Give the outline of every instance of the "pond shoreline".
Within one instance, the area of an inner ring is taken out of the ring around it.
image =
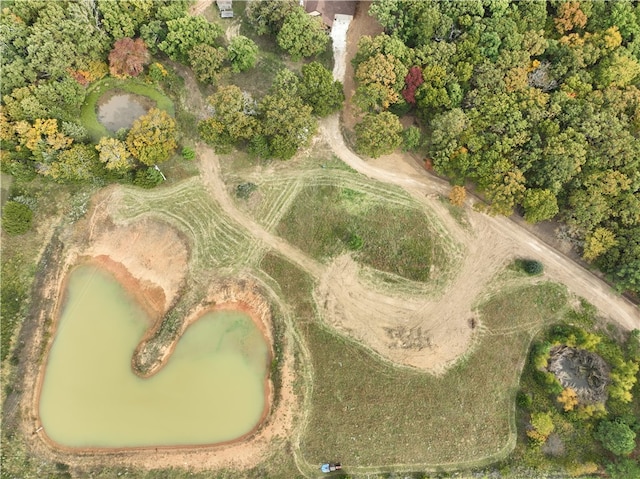
[[[96,103],[96,114],[99,122],[111,133],[115,134],[122,129],[130,129],[135,121],[140,117],[146,114],[153,108],[157,108],[157,102],[150,98],[133,93],[127,92],[118,88],[115,88],[108,91],[101,96]]]
[[[48,444],[60,450],[77,453],[109,451],[113,452],[157,449],[196,449],[225,446],[245,441],[256,433],[263,425],[270,412],[273,402],[274,390],[270,375],[270,366],[273,355],[273,347],[270,331],[270,308],[261,296],[252,282],[243,280],[227,280],[215,283],[205,304],[198,308],[186,318],[180,331],[172,341],[166,344],[159,362],[150,374],[143,376],[133,366],[135,356],[145,344],[146,338],[151,337],[162,322],[161,316],[152,321],[147,314],[156,308],[149,308],[146,296],[142,291],[149,289],[149,285],[144,285],[121,264],[111,260],[107,257],[81,257],[78,263],[70,268],[61,283],[61,297],[52,328],[51,337],[40,372],[37,391],[37,410],[40,424],[40,402],[42,395],[44,380],[51,352],[69,294],[70,277],[81,266],[92,266],[104,272],[119,284],[125,294],[139,307],[142,300],[147,303],[144,316],[148,319],[145,336],[138,344],[132,358],[131,372],[137,376],[147,379],[159,372],[168,362],[180,340],[190,326],[209,313],[219,311],[238,311],[246,314],[257,328],[267,348],[267,356],[262,381],[264,397],[260,415],[253,427],[244,434],[229,440],[208,443],[180,444],[174,445],[168,444],[114,447],[104,446],[79,447],[62,444],[51,438],[43,428],[40,432]],[[164,294],[162,298],[155,304],[163,304]]]
[[[71,236],[61,232],[67,239],[59,252],[45,254],[41,264],[49,264],[55,258],[55,268],[47,268],[47,273],[33,293],[34,303],[45,307],[34,307],[28,321],[35,329],[26,339],[20,362],[34,365],[22,374],[21,387],[17,399],[21,413],[16,418],[28,448],[42,457],[54,461],[67,463],[72,467],[83,467],[113,465],[139,467],[148,469],[182,467],[187,464],[195,470],[215,469],[232,467],[241,470],[249,469],[260,462],[275,440],[291,433],[294,418],[299,406],[299,399],[293,390],[294,360],[291,339],[287,339],[278,346],[284,348],[279,368],[279,384],[276,391],[269,377],[269,394],[265,398],[265,410],[256,427],[244,435],[231,441],[210,444],[112,448],[89,448],[83,449],[67,447],[50,440],[44,432],[39,417],[39,397],[46,364],[45,359],[51,346],[58,316],[57,312],[62,308],[65,280],[76,264],[89,260],[108,264],[122,274],[126,271],[107,254],[100,258],[102,251],[96,251],[95,242],[103,235],[114,235],[114,224],[110,221],[96,221],[96,217],[106,215],[109,219],[110,203],[119,195],[112,196],[113,187],[98,193],[92,202],[93,206],[83,221],[74,225]],[[226,302],[243,309],[255,306],[252,300],[243,305],[238,290],[228,289],[230,282],[213,276],[210,293],[201,308],[224,308]],[[238,279],[239,284],[250,285],[262,294],[262,306],[269,315],[271,310],[270,299],[274,293],[257,278],[245,275],[243,279]],[[261,321],[260,330],[269,337],[269,347],[273,348],[272,328]],[[163,287],[169,287],[169,299],[173,305],[170,283],[164,282]],[[214,295],[216,286],[223,289]]]

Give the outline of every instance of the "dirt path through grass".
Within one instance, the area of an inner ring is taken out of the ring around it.
[[[225,212],[256,238],[283,255],[313,276],[318,277],[324,273],[324,266],[309,257],[304,253],[281,238],[271,234],[255,221],[239,210],[233,202],[222,179],[218,157],[213,150],[202,143],[198,143],[197,150],[202,180],[212,196]]]
[[[477,285],[489,279],[486,275],[478,277],[484,271],[494,269],[496,261],[506,262],[516,256],[525,256],[538,259],[544,263],[546,277],[564,284],[574,293],[584,298],[598,308],[601,314],[628,330],[640,327],[640,312],[636,306],[613,291],[610,286],[590,272],[552,248],[508,218],[489,216],[474,212],[467,208],[473,234],[462,234],[459,226],[449,214],[439,214],[440,218],[445,224],[469,250],[467,264],[460,276],[462,281],[468,274],[471,291],[465,290],[458,282],[452,286],[451,306],[477,289]],[[358,172],[376,180],[401,186],[417,200],[427,205],[437,213],[443,213],[438,201],[429,195],[447,195],[449,188],[447,184],[424,173],[420,175],[395,172],[371,165],[350,150],[346,145],[340,129],[338,115],[334,115],[322,121],[321,131],[337,156]]]

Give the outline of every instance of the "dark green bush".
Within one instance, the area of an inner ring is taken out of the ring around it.
[[[640,465],[635,459],[625,458],[620,460],[616,463],[611,463],[606,466],[606,471],[611,479],[619,479],[640,478]]]
[[[257,185],[250,182],[239,184],[236,188],[236,197],[243,199],[248,199],[252,193],[254,191],[257,189]]]
[[[403,138],[403,145],[402,147],[403,151],[415,151],[421,146],[422,142],[422,137],[420,129],[414,126],[410,126],[404,130],[402,134]]]
[[[250,140],[248,149],[251,154],[257,157],[265,159],[270,158],[272,154],[267,138],[263,135],[256,135]]]
[[[189,160],[190,161],[195,159],[195,151],[193,148],[189,147],[184,147],[182,150],[182,155],[185,160]]]
[[[600,422],[595,432],[594,437],[601,442],[604,447],[616,455],[623,456],[630,454],[635,449],[635,439],[636,435],[627,424],[619,420],[607,421],[605,420]]]
[[[23,234],[29,230],[31,226],[33,216],[33,212],[27,205],[14,201],[9,201],[5,204],[2,216],[2,227],[9,235],[18,235]]]
[[[134,178],[133,183],[134,185],[149,189],[154,187],[161,183],[163,180],[161,172],[153,168],[145,168],[137,171]]]
[[[516,397],[516,404],[520,407],[526,409],[527,409],[531,406],[532,402],[532,396],[522,391],[519,391]]]
[[[348,248],[353,251],[358,251],[363,248],[364,243],[363,239],[357,234],[352,232],[349,236],[347,243]]]
[[[534,260],[523,260],[523,268],[526,273],[530,275],[537,275],[542,273],[544,269],[543,265],[540,261]]]

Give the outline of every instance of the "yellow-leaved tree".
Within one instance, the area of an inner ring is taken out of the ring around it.
[[[562,404],[565,412],[572,411],[578,403],[578,399],[577,394],[575,390],[569,387],[563,389],[562,393],[557,397],[558,402]]]
[[[124,142],[115,138],[103,137],[95,147],[99,152],[99,158],[100,162],[104,163],[107,169],[124,172],[131,168],[133,165],[133,160]]]
[[[166,112],[157,108],[153,108],[145,115],[137,119],[134,123],[127,137],[126,142],[127,147],[132,156],[145,165],[150,166],[163,162],[169,159],[177,147],[176,136],[176,121]]]
[[[555,427],[550,414],[546,412],[542,413],[533,413],[531,417],[531,424],[532,428],[526,431],[527,436],[540,445],[545,442],[550,434],[554,431]]]
[[[463,206],[466,198],[466,190],[464,186],[453,186],[449,194],[449,200],[452,205],[460,207]]]
[[[616,239],[614,233],[603,227],[599,227],[591,234],[587,235],[584,248],[583,258],[588,261],[592,261],[604,253],[616,244]]]

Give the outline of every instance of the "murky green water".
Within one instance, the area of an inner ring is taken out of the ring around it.
[[[188,328],[165,367],[151,378],[141,379],[131,371],[131,357],[147,326],[143,313],[130,299],[117,281],[105,272],[93,267],[81,266],[71,273],[67,294],[67,300],[47,363],[40,403],[41,420],[48,437],[61,444],[73,447],[120,447],[205,444],[231,440],[248,432],[258,423],[265,404],[264,376],[268,363],[268,347],[259,330],[246,314],[229,311],[211,313],[201,318]]]

